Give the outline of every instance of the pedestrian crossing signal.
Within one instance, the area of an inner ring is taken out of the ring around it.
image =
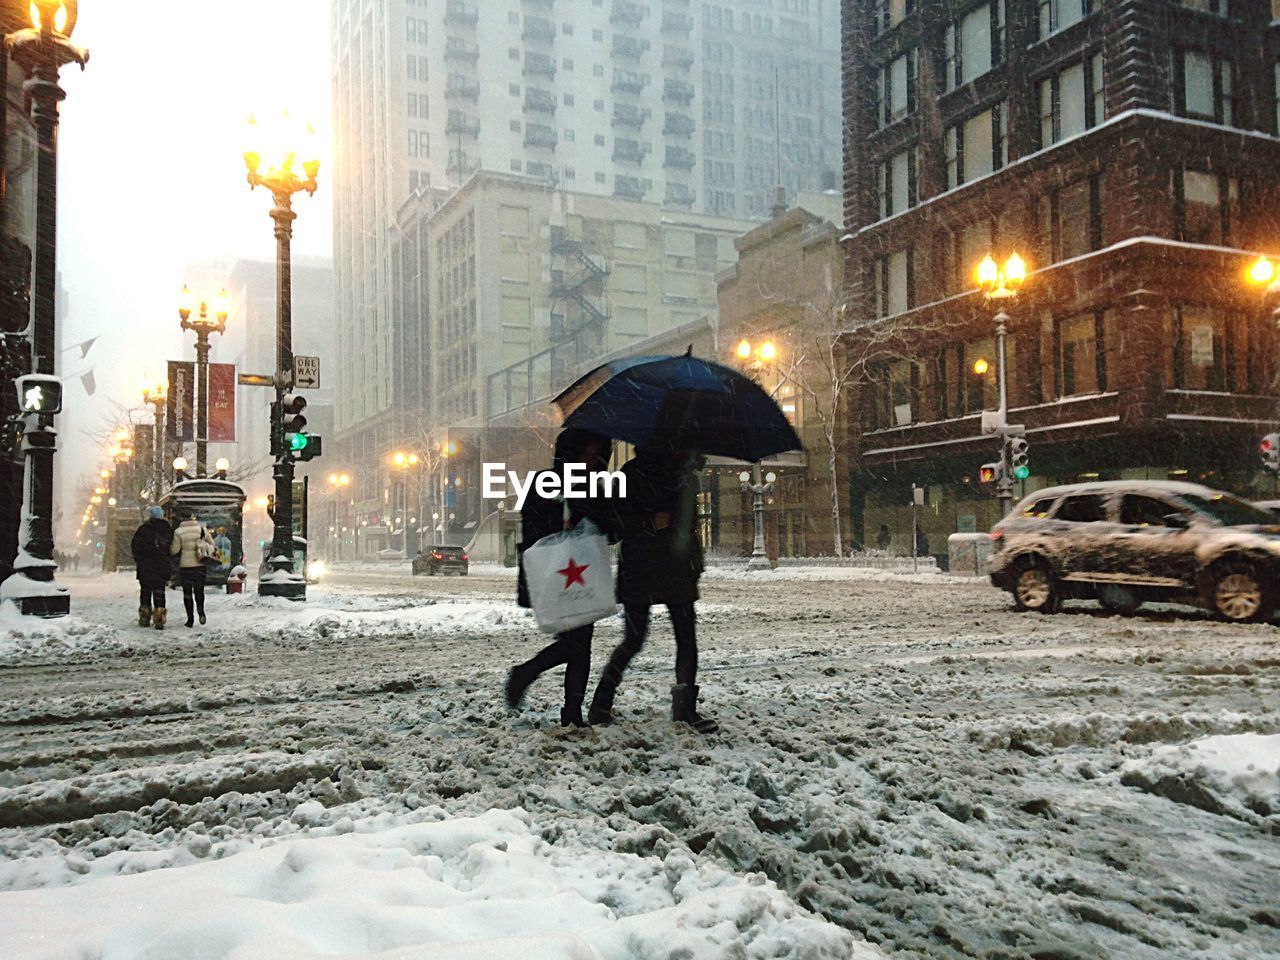
[[[1263,437],[1259,445],[1259,450],[1262,466],[1271,472],[1280,474],[1280,433],[1272,433]]]
[[[1000,463],[993,463],[982,464],[979,470],[979,481],[984,484],[988,484],[996,482],[1000,478],[1001,468]]]
[[[62,398],[62,383],[58,378],[44,375],[27,375],[15,379],[20,409],[25,414],[55,414],[61,412]]]

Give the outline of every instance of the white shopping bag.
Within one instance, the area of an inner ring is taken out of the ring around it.
[[[607,539],[589,519],[583,519],[575,528],[542,538],[524,551],[522,560],[531,603],[540,630],[549,633],[559,633],[596,622],[617,612]]]

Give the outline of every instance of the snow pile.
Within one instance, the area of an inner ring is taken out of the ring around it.
[[[386,818],[355,823],[347,819],[308,838],[292,839],[218,860],[137,875],[94,878],[75,886],[0,894],[0,955],[34,960],[70,960],[99,955],[119,960],[166,957],[200,960],[293,960],[331,955],[372,960],[470,960],[501,958],[528,960],[634,960],[638,958],[825,960],[876,960],[884,955],[803,910],[758,873],[742,878],[674,852],[664,859],[550,844],[539,839],[525,812],[492,810],[480,816],[386,826]]]
[[[1270,818],[1280,827],[1280,734],[1241,733],[1206,737],[1188,743],[1158,747],[1149,757],[1128,762],[1122,770],[1122,782],[1208,811],[1257,822]]]
[[[115,631],[111,627],[72,616],[47,620],[23,615],[14,602],[0,602],[0,667],[31,658],[68,656],[89,649],[98,649],[114,640]]]

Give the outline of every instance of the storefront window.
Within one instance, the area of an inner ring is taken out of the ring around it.
[[[1230,353],[1228,342],[1229,327],[1223,314],[1207,308],[1184,307],[1175,313],[1175,385],[1180,389],[1218,391],[1229,390],[1234,388],[1228,362]]]

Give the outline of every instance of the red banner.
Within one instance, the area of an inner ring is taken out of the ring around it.
[[[194,418],[195,374],[193,362],[175,361],[168,361],[167,437],[171,440],[183,442],[195,439]]]
[[[209,364],[208,394],[208,440],[212,443],[233,443],[236,439],[235,423],[236,369],[235,364],[218,364]]]

